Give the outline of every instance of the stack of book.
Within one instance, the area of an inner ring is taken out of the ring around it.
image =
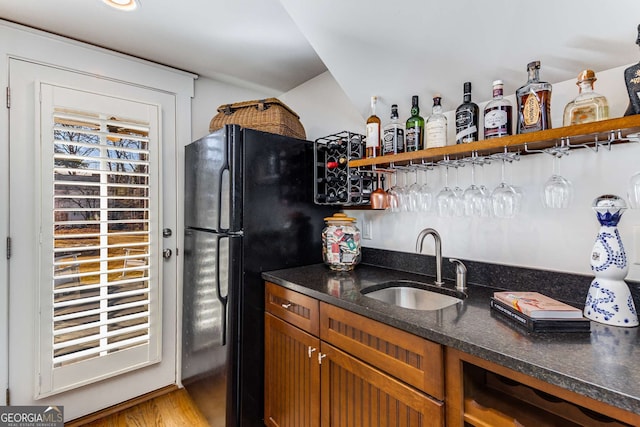
[[[491,310],[500,317],[522,327],[531,332],[590,332],[590,320],[583,316],[582,310],[556,300],[537,292],[495,292],[490,301]]]

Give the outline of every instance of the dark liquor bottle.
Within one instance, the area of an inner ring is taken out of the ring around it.
[[[411,116],[406,120],[405,143],[405,151],[410,152],[425,148],[424,145],[424,133],[425,123],[424,118],[420,116],[419,105],[419,99],[417,95],[412,97]]]
[[[502,80],[497,80],[493,82],[493,99],[487,103],[484,109],[484,138],[488,139],[510,135],[512,134],[512,106],[510,102],[503,98],[503,84]]]
[[[625,84],[626,84],[629,100],[629,104],[627,109],[624,114],[626,116],[640,114],[640,61],[639,63],[629,67],[624,72]],[[640,24],[638,27],[638,35],[635,43],[640,46]]]
[[[547,82],[543,82],[539,80],[540,61],[534,61],[527,64],[528,78],[527,83],[516,91],[516,95],[518,107],[517,128],[517,133],[526,133],[549,129],[551,129],[551,99],[552,85]]]
[[[394,103],[391,108],[391,114],[390,121],[384,128],[382,142],[382,155],[390,155],[404,152],[404,128],[398,121],[398,106]]]
[[[381,140],[381,120],[376,114],[375,109],[376,107],[377,97],[372,95],[371,100],[371,113],[366,122],[366,154],[365,152],[366,158],[380,156]]]
[[[463,85],[463,103],[457,107],[455,114],[456,128],[456,144],[468,143],[471,142],[478,141],[478,128],[479,110],[478,105],[471,101],[471,82],[465,82]]]

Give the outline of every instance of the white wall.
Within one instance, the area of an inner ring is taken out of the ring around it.
[[[307,139],[313,141],[318,138],[342,131],[347,131],[363,133],[363,118],[328,71],[280,96],[279,99],[285,103],[298,114],[306,131]]]
[[[539,192],[552,170],[552,157],[545,154],[528,155],[506,169],[512,183],[522,188],[524,192],[523,212],[516,218],[508,220],[492,218],[441,218],[432,213],[421,213],[350,210],[349,214],[356,216],[361,227],[365,218],[372,221],[373,239],[363,241],[363,246],[410,252],[414,251],[416,237],[421,229],[428,226],[436,228],[443,236],[443,256],[591,275],[589,260],[590,254],[599,225],[591,208],[592,200],[600,194],[611,193],[626,197],[627,183],[632,174],[640,170],[640,146],[635,143],[613,146],[611,151],[601,149],[598,154],[586,149],[572,150],[568,156],[561,159],[561,173],[574,183],[575,196],[571,207],[563,211],[542,208]],[[281,96],[302,117],[309,140],[341,130],[363,131],[364,118],[360,116],[328,72]],[[628,102],[623,77],[623,67],[597,73],[596,91],[608,96],[611,118],[622,116]],[[630,263],[640,259],[640,243],[637,249],[634,244],[634,227],[640,227],[640,210],[628,209],[620,222],[620,230]],[[577,95],[575,80],[553,84],[552,121],[556,127],[561,127],[564,105]],[[496,163],[483,167],[476,177],[491,189],[499,183],[500,166]],[[474,100],[482,107],[489,99],[492,88],[474,88]],[[438,190],[443,184],[442,170],[436,169],[428,174],[429,182]],[[470,184],[470,167],[459,170],[459,184],[463,189]],[[640,280],[640,265],[631,265],[628,279]],[[449,141],[453,140],[453,113],[448,111],[449,129]],[[430,111],[430,105],[422,95],[422,114],[426,117]],[[426,243],[425,253],[433,253],[432,244]],[[388,111],[379,111],[378,115],[384,120]],[[515,104],[513,94],[508,98]],[[544,81],[544,67],[540,75]],[[523,85],[527,77],[523,74]]]
[[[217,113],[217,108],[222,105],[239,102],[276,96],[256,89],[249,89],[240,87],[206,78],[200,78],[195,81],[195,95],[192,101],[192,140],[195,140],[209,134],[209,124],[211,120]],[[191,141],[185,141],[186,146]]]

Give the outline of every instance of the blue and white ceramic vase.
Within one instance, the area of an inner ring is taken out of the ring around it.
[[[626,254],[619,233],[617,226],[623,212],[626,208],[626,204],[622,198],[614,195],[603,195],[594,200],[593,208],[600,223],[600,229],[591,254],[591,268],[595,275],[588,292],[584,309],[584,316],[597,322],[614,326],[633,327],[639,324],[636,309],[628,286],[624,280],[628,272],[628,266]]]

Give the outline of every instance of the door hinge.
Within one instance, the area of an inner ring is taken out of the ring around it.
[[[9,259],[11,258],[12,242],[11,237],[7,237],[6,246],[6,258]]]
[[[8,387],[6,390],[6,400],[5,404],[6,406],[10,406],[11,405],[10,398],[10,391]]]
[[[11,103],[11,98],[10,89],[8,86],[6,89],[6,106],[9,110],[10,109]]]

